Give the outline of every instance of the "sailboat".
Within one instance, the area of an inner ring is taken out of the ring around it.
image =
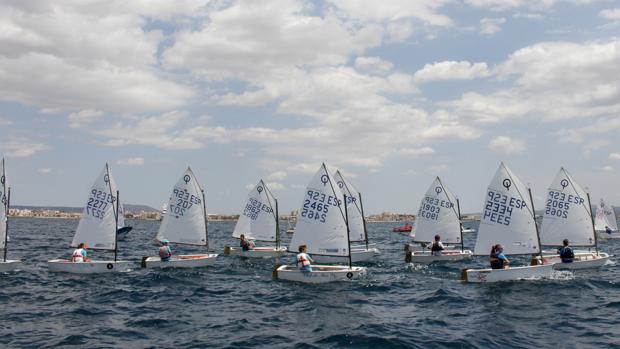
[[[118,261],[117,256],[117,234],[119,225],[120,199],[116,185],[107,163],[91,188],[75,234],[70,247],[75,247],[84,242],[89,250],[105,250],[114,251],[114,260],[94,260],[82,262],[74,262],[64,259],[54,259],[48,261],[48,267],[50,271],[59,272],[81,273],[81,274],[125,271],[131,268],[132,262],[128,261]]]
[[[20,264],[20,260],[11,260],[7,259],[8,245],[8,235],[9,229],[8,216],[10,204],[10,188],[7,183],[5,168],[5,162],[3,157],[0,180],[0,199],[2,204],[0,206],[0,241],[3,251],[3,258],[0,262],[0,272],[6,272],[14,270]]]
[[[380,254],[378,248],[369,246],[366,223],[363,211],[363,203],[361,194],[347,181],[338,169],[335,174],[334,178],[339,188],[347,198],[346,204],[348,215],[348,224],[351,243],[362,243],[355,246],[351,246],[351,260],[353,263],[358,262],[368,261]],[[314,260],[318,263],[348,263],[348,257],[341,257],[322,255],[315,255]]]
[[[513,174],[511,170],[502,163],[488,187],[483,208],[474,254],[480,256],[489,256],[492,246],[499,244],[503,245],[505,255],[528,255],[541,253],[539,233],[535,218],[533,202],[530,190]],[[550,276],[553,272],[553,264],[512,267],[508,269],[463,269],[462,274],[462,280],[469,282],[494,282],[546,277]]]
[[[437,176],[427,191],[425,196],[422,200],[416,218],[416,232],[414,242],[426,244],[434,242],[435,235],[440,235],[442,242],[446,244],[460,244],[461,250],[451,249],[443,250],[441,256],[433,256],[431,252],[428,248],[422,251],[414,251],[411,249],[406,252],[406,262],[421,263],[428,263],[442,261],[456,261],[471,257],[472,251],[464,249],[463,240],[462,224],[460,214],[460,207],[459,200],[443,184],[440,178]]]
[[[573,178],[565,169],[561,168],[548,190],[545,211],[543,218],[541,230],[541,242],[543,246],[563,246],[563,239],[568,239],[571,246],[595,247],[595,252],[587,251],[574,251],[575,257],[573,263],[562,263],[560,256],[556,253],[542,255],[543,264],[554,264],[554,269],[580,269],[603,266],[610,257],[607,253],[599,252],[590,202],[589,195]]]
[[[322,164],[306,188],[302,205],[298,215],[296,228],[289,247],[289,251],[297,251],[299,246],[306,245],[308,253],[315,259],[318,255],[323,255],[348,258],[349,266],[335,265],[312,265],[312,271],[302,271],[295,265],[276,265],[273,272],[274,278],[309,283],[322,283],[355,279],[366,273],[366,268],[352,266],[347,206],[341,203],[347,202],[347,198],[341,191],[326,165]]]
[[[225,246],[224,255],[237,255],[247,257],[277,257],[286,253],[286,247],[280,246],[280,234],[279,223],[278,202],[262,179],[261,179],[248,195],[248,199],[233,231],[232,236],[238,240],[242,234],[246,239],[260,241],[275,242],[275,246],[259,246],[244,252],[240,247],[235,247]]]
[[[192,170],[189,166],[173,188],[168,205],[168,212],[162,219],[159,230],[156,236],[156,241],[161,241],[165,239],[172,243],[208,247],[208,237],[206,204],[204,190],[200,187]],[[173,255],[168,261],[164,261],[158,256],[143,257],[141,265],[147,268],[182,268],[203,267],[214,263],[218,254],[207,253],[205,254],[181,255]]]
[[[611,206],[606,204],[602,198],[596,210],[595,225],[595,229],[599,239],[620,239],[620,231],[618,230],[618,226],[614,208]],[[607,233],[607,228],[611,229],[611,234]]]
[[[128,233],[134,228],[130,226],[125,226],[125,219],[124,215],[125,213],[124,208],[122,203],[121,202],[119,206],[118,223],[117,240],[125,240],[128,235]]]

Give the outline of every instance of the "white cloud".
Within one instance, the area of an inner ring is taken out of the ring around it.
[[[612,167],[613,166],[607,165],[605,166],[600,167],[600,170],[603,171],[608,172],[612,172],[616,170]]]
[[[52,170],[51,168],[41,168],[37,169],[37,172],[43,174],[49,174],[53,171]]]
[[[49,149],[49,146],[41,143],[35,143],[23,138],[14,138],[0,143],[0,150],[5,153],[7,157],[29,157],[41,151]]]
[[[477,63],[471,63],[467,61],[444,61],[431,64],[426,64],[422,69],[415,72],[414,77],[414,81],[419,84],[435,81],[446,80],[465,80],[478,78],[486,76],[489,74],[487,64],[483,62]]]
[[[433,154],[436,152],[431,148],[429,147],[424,147],[422,148],[403,148],[399,149],[396,153],[403,156],[408,157],[416,158]]]
[[[518,8],[525,8],[531,10],[545,11],[549,10],[559,3],[569,3],[577,5],[587,4],[596,0],[543,0],[539,1],[525,0],[465,0],[465,3],[471,6],[479,8],[488,9],[492,11],[503,11]]]
[[[569,128],[563,128],[555,132],[554,134],[560,142],[578,144],[583,142],[590,137],[601,137],[601,135],[620,130],[620,119],[616,118],[602,118],[588,124],[588,126]]]
[[[287,172],[283,171],[275,171],[268,175],[267,178],[268,181],[280,181],[286,179],[288,175]]]
[[[78,112],[71,113],[68,117],[69,127],[74,128],[78,128],[83,126],[83,124],[91,123],[99,118],[103,115],[103,112],[91,109],[86,109]]]
[[[276,191],[281,190],[285,190],[286,188],[287,187],[283,184],[275,181],[269,181],[264,183],[269,187],[270,190]]]
[[[613,160],[620,160],[620,153],[610,153],[608,157],[608,159]]]
[[[599,12],[599,16],[606,19],[611,20],[620,20],[620,8],[616,8],[612,9],[606,9]]]
[[[134,157],[130,158],[126,158],[117,160],[116,163],[117,165],[128,166],[140,166],[144,165],[145,161],[143,157]]]
[[[523,139],[513,138],[506,136],[496,136],[489,142],[488,147],[491,151],[502,154],[518,154],[523,152],[526,148],[526,143]]]
[[[482,18],[480,21],[480,33],[489,35],[494,34],[501,31],[502,27],[502,25],[506,22],[506,18]]]
[[[393,63],[382,59],[379,57],[357,57],[355,60],[355,66],[359,69],[367,71],[381,73],[385,73],[393,69]]]
[[[453,23],[450,18],[436,12],[442,7],[450,1],[442,0],[421,0],[411,1],[389,0],[375,1],[371,0],[361,1],[335,0],[330,0],[346,13],[347,16],[361,20],[380,22],[384,22],[399,21],[405,19],[414,19],[428,25],[439,26],[451,26]]]

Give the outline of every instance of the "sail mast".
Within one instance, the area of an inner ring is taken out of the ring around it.
[[[360,203],[360,207],[363,223],[363,225],[365,237],[366,250],[368,250],[368,244],[369,246],[368,239],[367,226],[365,217],[364,213],[362,197],[361,192],[358,192]]]
[[[347,195],[345,194],[344,193],[344,197],[345,217],[345,222],[347,230],[347,234],[348,252],[349,268],[353,267],[352,266],[351,247],[350,236],[348,220],[348,215],[347,202],[346,204],[347,199]]]
[[[592,211],[590,197],[589,192],[587,192],[588,206],[590,209],[590,215],[592,223],[592,230],[594,235],[595,249],[597,255],[599,254],[598,247],[597,236],[594,223],[594,217]]]
[[[457,212],[458,216],[460,233],[461,245],[461,252],[465,251],[464,250],[463,231],[463,226],[461,217],[460,204],[458,197],[456,200]]]
[[[273,199],[275,200],[275,212],[276,230],[275,234],[276,240],[276,249],[279,249],[280,245],[280,235],[279,220],[278,201],[277,199]]]
[[[541,263],[542,261],[542,248],[541,244],[540,235],[538,227],[538,224],[536,220],[536,217],[534,205],[531,190],[532,189],[528,187],[528,191],[531,205],[532,209],[532,212],[534,223],[536,230],[537,240],[538,242],[539,254],[541,258]]]
[[[10,205],[10,188],[8,188],[8,192],[6,195],[5,216],[5,238],[3,258],[4,258],[4,262],[6,262],[8,248],[7,243],[8,245],[8,235],[9,231],[8,218],[8,213]]]
[[[208,251],[209,248],[208,229],[208,218],[206,209],[206,205],[205,194],[204,189],[200,188],[201,189],[203,205],[204,218],[205,230],[205,244]]]

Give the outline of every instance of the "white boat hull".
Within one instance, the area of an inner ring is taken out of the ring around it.
[[[410,263],[416,263],[425,264],[437,262],[453,262],[471,258],[473,252],[469,250],[460,251],[462,250],[443,250],[441,256],[436,256],[432,255],[431,251],[425,250],[427,251],[418,251],[406,252],[405,262]]]
[[[462,233],[475,233],[476,231],[476,229],[472,228],[464,228],[462,231]]]
[[[615,231],[610,234],[609,234],[604,231],[597,231],[597,238],[600,239],[604,240],[611,239],[620,239],[620,231]]]
[[[19,260],[7,260],[5,261],[0,261],[0,272],[9,272],[15,270],[20,264],[21,266],[21,261]]]
[[[174,256],[168,261],[163,262],[160,257],[156,256],[146,257],[142,258],[141,266],[144,268],[190,268],[205,267],[214,263],[218,254],[198,254],[196,255],[182,255]]]
[[[314,284],[341,281],[353,280],[357,279],[366,274],[366,268],[362,267],[334,266],[324,265],[312,265],[312,271],[301,271],[296,266],[290,265],[285,265],[279,266],[277,265],[273,273],[273,277],[279,279]]]
[[[555,270],[574,270],[592,268],[600,267],[606,264],[610,257],[608,253],[600,252],[597,256],[596,252],[575,252],[575,257],[572,263],[562,263],[561,259],[559,255],[543,255],[543,264],[553,264]]]
[[[462,280],[467,282],[480,283],[486,283],[506,281],[512,281],[530,279],[538,279],[548,277],[552,274],[554,269],[552,264],[548,264],[546,265],[539,265],[516,267],[512,267],[508,269],[465,269],[462,273]]]
[[[283,255],[287,252],[287,247],[281,247],[278,248],[274,247],[256,247],[252,250],[244,251],[240,248],[225,246],[224,250],[224,254],[227,255],[239,256],[253,258],[266,258],[279,257]]]
[[[351,248],[351,263],[369,261],[380,254],[380,251],[376,248],[368,248],[370,249],[362,248]],[[349,256],[337,256],[315,255],[311,255],[311,257],[315,263],[321,264],[338,263],[349,263]]]
[[[64,272],[80,274],[110,273],[113,272],[121,272],[130,270],[133,265],[133,262],[127,261],[101,261],[79,262],[71,262],[70,260],[62,259],[48,260],[48,270],[54,272]]]

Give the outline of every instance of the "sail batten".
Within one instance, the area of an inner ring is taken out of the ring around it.
[[[168,204],[168,210],[161,222],[156,238],[158,240],[166,239],[173,243],[204,246],[208,245],[206,229],[206,216],[203,192],[192,170],[188,168],[178,181],[173,188]]]
[[[289,245],[289,250],[297,251],[299,245],[306,245],[308,253],[320,255],[349,256],[349,247],[347,229],[347,224],[342,206],[344,197],[337,185],[333,176],[324,163],[313,177],[306,189],[303,201],[298,215],[294,234]]]
[[[262,179],[261,179],[250,192],[235,226],[232,236],[238,239],[242,233],[248,239],[276,242],[276,229],[275,202],[275,198]]]
[[[526,198],[527,188],[502,162],[487,190],[483,207],[483,211],[474,252],[475,255],[489,255],[492,245],[499,244],[504,245],[504,254],[534,254],[540,252],[540,247],[538,243],[538,237],[533,212],[531,208],[530,200]]]
[[[441,235],[441,240],[445,243],[461,243],[460,221],[456,209],[456,197],[444,186],[439,177],[436,177],[426,193],[420,204],[416,217],[415,241],[420,242],[433,242],[435,235]]]

